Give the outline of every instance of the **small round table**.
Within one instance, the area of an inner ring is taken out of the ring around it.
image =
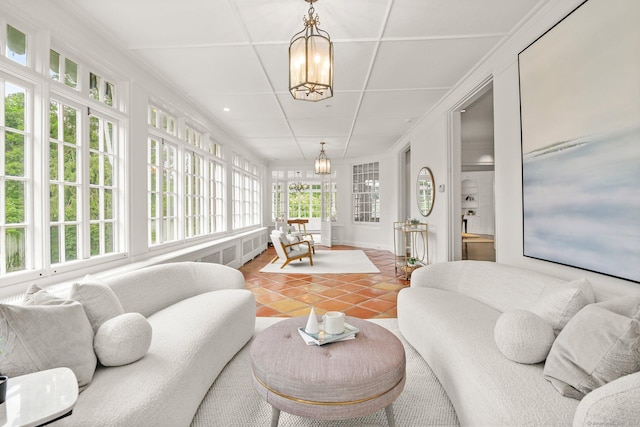
[[[392,405],[404,388],[406,360],[403,345],[395,335],[386,329],[371,322],[347,316],[346,321],[360,330],[355,339],[322,345],[307,345],[299,334],[298,328],[306,326],[307,316],[302,316],[281,321],[266,329],[255,337],[250,350],[254,388],[273,408],[272,427],[277,426],[281,410],[296,415],[316,419],[333,420],[359,417],[385,408],[389,426],[395,426]]]

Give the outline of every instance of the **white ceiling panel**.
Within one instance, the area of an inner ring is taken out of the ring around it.
[[[226,46],[224,47],[212,47],[177,49],[176,48],[156,49],[138,51],[154,68],[162,72],[171,80],[187,91],[195,95],[202,89],[211,89],[223,94],[227,93],[271,93],[266,77],[259,66],[259,62],[250,46]]]
[[[387,150],[389,146],[389,137],[372,135],[370,136],[362,136],[354,137],[351,139],[345,159],[352,159],[362,157],[370,156],[375,153]]]
[[[436,104],[439,99],[447,93],[447,89],[422,89],[416,90],[378,91],[370,91],[365,94],[359,113],[359,118],[367,118],[371,117],[380,118],[390,118],[388,117],[408,119],[414,121],[424,114],[424,112]]]
[[[248,42],[239,25],[233,11],[227,0],[108,0],[73,0],[69,3],[78,3],[77,6],[85,10],[98,22],[110,30],[126,43],[129,48],[181,46]]]
[[[226,126],[233,130],[241,138],[261,137],[278,138],[290,138],[291,134],[285,120],[246,120],[242,121],[225,121]]]
[[[245,120],[254,120],[258,118],[261,120],[284,120],[285,116],[278,107],[277,97],[270,93],[260,94],[251,94],[237,93],[233,94],[219,93],[212,91],[210,96],[206,98],[202,101],[202,105],[210,111],[215,112],[227,122],[231,122]],[[224,111],[226,107],[231,111]]]
[[[283,141],[279,139],[261,138],[246,138],[245,141],[248,147],[253,150],[259,151],[266,160],[271,161],[277,160],[286,161],[297,161],[303,159],[302,154],[294,140]]]
[[[352,119],[355,115],[357,106],[361,95],[360,92],[344,92],[336,93],[333,97],[322,102],[301,102],[294,99],[289,92],[277,95],[283,109],[289,119],[316,119],[324,121],[340,118],[343,119]]]
[[[355,90],[360,91],[364,89],[367,77],[371,66],[376,45],[374,42],[334,42],[334,83],[336,92],[348,90]]]
[[[415,88],[434,88],[451,87],[498,42],[498,38],[494,37],[480,38],[410,41],[402,41],[382,42],[372,74],[369,89]]]
[[[305,137],[309,137],[316,136],[320,138],[348,134],[353,122],[352,119],[348,119],[338,118],[330,120],[321,120],[314,118],[309,119],[294,119],[289,121],[296,136]]]
[[[258,56],[264,70],[275,92],[287,92],[289,83],[288,76],[288,43],[286,44],[277,44],[259,45],[255,46],[255,50]]]
[[[537,4],[538,0],[518,0],[514,1],[496,0],[471,1],[466,0],[395,0],[384,37],[423,37],[484,34],[505,34]]]
[[[252,152],[268,160],[299,161],[316,158],[320,140],[327,140],[326,150],[330,158],[340,159],[384,153],[524,17],[545,0],[319,0],[313,4],[320,20],[320,28],[327,31],[334,42],[335,61],[334,80],[334,97],[317,103],[294,100],[288,92],[288,44],[293,35],[303,29],[303,20],[310,3],[302,0],[49,0],[70,15],[97,23],[94,28],[140,59],[145,66],[164,78],[164,83],[184,93],[218,124]],[[41,0],[19,0],[34,10]]]
[[[401,136],[410,129],[413,124],[412,120],[408,122],[404,119],[400,118],[363,118],[358,120],[353,132],[353,136],[368,136],[377,135],[387,137],[387,139],[391,139],[395,142]]]

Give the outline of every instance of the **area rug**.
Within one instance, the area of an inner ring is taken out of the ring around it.
[[[215,426],[238,427],[269,426],[271,421],[271,406],[258,396],[252,386],[249,350],[251,341],[228,363],[205,397],[192,422],[191,427],[211,427]],[[403,338],[398,330],[397,319],[372,319],[371,321],[388,329],[399,337],[405,348],[407,364],[406,369],[407,380],[404,390],[393,405],[396,425],[404,427],[453,426],[459,425],[455,412],[444,390],[426,362]],[[339,421],[325,421],[305,418],[282,412],[278,427],[341,427],[388,426],[385,411],[381,410],[367,416]],[[276,318],[258,318],[256,324],[256,333],[282,319]]]
[[[286,267],[282,268],[281,267],[285,260],[280,259],[273,264],[269,263],[259,272],[268,273],[305,274],[337,274],[360,273],[379,273],[379,271],[362,250],[339,250],[333,251],[316,249],[316,253],[312,256],[314,265],[310,266],[309,259],[307,258],[290,262]]]

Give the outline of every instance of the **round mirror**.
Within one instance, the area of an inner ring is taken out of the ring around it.
[[[435,187],[433,175],[429,167],[423,167],[420,171],[418,175],[416,187],[417,193],[417,201],[420,214],[426,217],[431,213],[433,207],[435,195]]]

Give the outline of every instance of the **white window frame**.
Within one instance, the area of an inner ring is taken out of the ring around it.
[[[359,224],[380,224],[380,169],[379,162],[368,162],[370,163],[353,164],[352,169],[352,222]]]
[[[0,254],[0,278],[27,274],[36,267],[35,252],[35,221],[36,217],[34,203],[34,179],[33,156],[37,153],[33,149],[33,115],[34,89],[32,85],[20,79],[0,73],[0,116],[0,144],[3,148],[0,152]],[[24,89],[25,89],[25,117],[24,130],[20,130],[6,127],[5,118],[5,82]],[[22,177],[14,176],[7,178],[5,168],[5,136],[7,131],[23,135],[24,141],[24,171]],[[5,224],[6,215],[5,192],[7,181],[24,182],[24,221],[20,223]],[[7,271],[7,248],[6,230],[15,228],[24,229],[24,269]]]

